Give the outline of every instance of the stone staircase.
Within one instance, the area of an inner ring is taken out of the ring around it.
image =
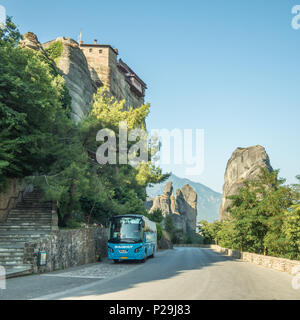
[[[5,223],[0,223],[0,265],[5,268],[7,277],[31,273],[32,265],[23,264],[24,244],[31,241],[36,240],[50,233],[52,224],[52,202],[40,202],[42,195],[41,191],[35,190],[34,191],[26,194],[21,202],[18,203],[15,208],[10,210],[8,217]]]

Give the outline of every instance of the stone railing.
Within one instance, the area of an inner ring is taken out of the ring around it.
[[[195,247],[206,248],[210,248],[211,246],[212,245],[198,244],[174,244],[175,247]]]
[[[65,230],[57,230],[46,236],[37,240],[25,243],[24,252],[23,263],[32,265],[33,273],[40,273],[49,272],[95,262],[99,260],[106,255],[107,247],[107,230],[95,227],[90,227],[88,228]],[[46,251],[47,257],[47,264],[41,267],[38,260],[40,251]]]
[[[219,253],[226,254],[224,255],[230,256],[236,259],[240,259],[244,261],[282,272],[286,272],[293,275],[293,269],[298,265],[300,269],[300,261],[281,258],[256,254],[255,253],[243,252],[226,248],[221,247],[217,245],[212,245],[190,244],[177,244],[174,246],[181,247],[193,247],[206,248],[210,248]]]

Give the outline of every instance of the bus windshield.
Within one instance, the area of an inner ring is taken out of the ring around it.
[[[107,239],[111,242],[120,243],[141,242],[142,240],[143,229],[142,226],[142,220],[141,218],[129,217],[119,217],[117,218],[112,218],[110,225],[109,232],[109,239]]]

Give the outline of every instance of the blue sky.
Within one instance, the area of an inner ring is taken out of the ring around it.
[[[72,37],[77,41],[81,28],[83,33],[83,41],[91,43],[96,37],[100,43],[109,44],[119,49],[119,54],[148,85],[146,101],[151,103],[152,108],[147,122],[148,128],[176,128],[205,129],[205,168],[201,175],[187,177],[202,183],[217,191],[221,192],[226,164],[233,151],[238,147],[244,147],[259,144],[265,147],[270,157],[272,166],[281,170],[281,175],[291,183],[295,182],[295,176],[300,173],[300,135],[299,126],[300,110],[299,106],[300,86],[300,30],[294,30],[291,26],[292,15],[291,10],[294,5],[300,4],[300,0],[187,0],[183,1],[169,0],[140,1],[135,0],[95,1],[91,0],[81,1],[61,0],[42,1],[0,0],[0,4],[6,7],[7,14],[13,17],[22,33],[29,31],[35,32],[42,43],[60,36]],[[168,171],[172,171],[179,176],[185,176],[184,166],[173,165],[163,167]]]

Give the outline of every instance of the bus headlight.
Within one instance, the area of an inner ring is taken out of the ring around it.
[[[135,249],[134,252],[137,253],[141,250],[139,249],[142,249],[142,247],[139,247]]]
[[[109,252],[113,253],[114,251],[112,248],[108,247],[109,251]]]

